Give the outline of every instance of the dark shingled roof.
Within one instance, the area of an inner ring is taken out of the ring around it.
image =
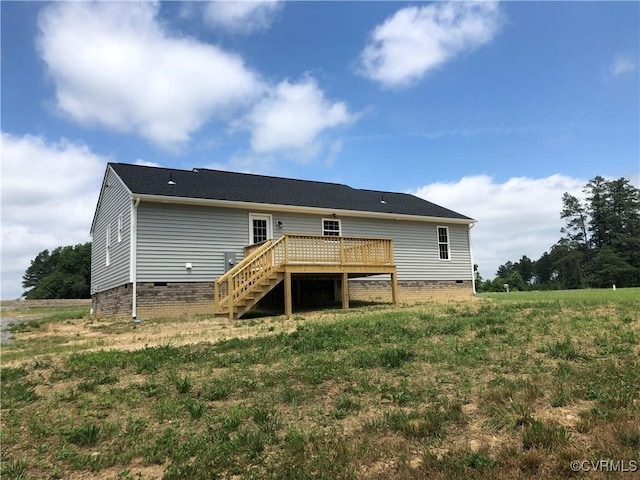
[[[340,184],[205,169],[183,170],[116,163],[109,164],[123,181],[133,194],[143,194],[173,197],[220,200],[280,205],[314,207],[332,209],[436,217],[474,221],[470,218],[410,194],[357,189]],[[176,185],[168,184],[171,178]]]

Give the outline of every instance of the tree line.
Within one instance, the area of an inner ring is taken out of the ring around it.
[[[508,261],[499,267],[493,280],[484,281],[480,276],[476,265],[476,286],[479,291],[503,291],[505,283],[512,289],[523,290],[566,289],[640,286],[640,190],[632,185],[628,179],[622,177],[616,180],[607,180],[601,176],[596,176],[584,186],[585,199],[581,200],[565,192],[562,198],[561,218],[565,220],[565,226],[561,229],[562,237],[536,260],[523,256],[516,262]]]
[[[47,248],[38,254],[27,269],[23,277],[22,287],[28,289],[22,295],[27,299],[90,298],[91,258],[91,242],[71,246],[56,247],[51,253]]]

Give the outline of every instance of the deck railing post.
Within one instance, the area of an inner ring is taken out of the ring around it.
[[[284,277],[285,307],[285,315],[289,318],[292,314],[292,275],[290,271],[285,271]]]
[[[344,243],[344,239],[343,237],[339,237],[339,247],[340,259],[340,263],[343,264],[345,263],[345,254]]]
[[[289,263],[289,236],[287,235],[285,235],[284,242],[284,256],[283,261],[285,264]]]
[[[398,300],[398,286],[397,273],[391,273],[392,298],[392,303],[397,306]]]
[[[214,281],[214,311],[215,313],[219,313],[219,306],[220,302],[219,295],[220,294],[219,289],[219,285],[217,281]]]
[[[234,315],[233,311],[234,309],[234,298],[233,294],[234,290],[233,285],[233,277],[228,278],[228,290],[227,295],[229,298],[229,319],[233,321]]]
[[[343,273],[342,276],[342,307],[345,311],[349,309],[349,296],[348,277],[348,273]]]

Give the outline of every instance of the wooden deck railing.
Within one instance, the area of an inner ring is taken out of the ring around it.
[[[288,264],[349,265],[370,266],[393,265],[393,256],[392,239],[378,239],[351,237],[331,236],[296,235],[286,235],[282,262]]]
[[[252,290],[253,286],[258,285],[275,270],[283,271],[287,265],[307,265],[311,271],[314,265],[321,266],[333,265],[356,266],[394,266],[393,241],[389,239],[330,236],[300,235],[284,235],[276,241],[269,240],[245,250],[245,258],[230,270],[216,280],[214,284],[214,308],[217,313],[227,309],[232,310],[237,303]]]

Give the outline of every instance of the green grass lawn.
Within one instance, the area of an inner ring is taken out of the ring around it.
[[[534,291],[526,292],[494,293],[485,293],[480,295],[484,298],[489,298],[498,300],[521,301],[541,301],[572,302],[592,302],[599,303],[603,302],[624,303],[629,302],[637,304],[640,300],[640,288],[623,288],[621,289],[591,289],[569,290]]]
[[[261,334],[247,338],[230,338],[221,342],[175,346],[168,344],[131,351],[66,352],[1,368],[2,421],[2,478],[210,479],[215,478],[280,479],[529,479],[586,478],[586,474],[571,471],[571,460],[618,459],[631,468],[640,456],[640,289],[595,291],[492,294],[472,302],[419,305],[394,309],[385,306],[330,312],[317,319],[298,317],[295,330],[269,333],[277,319],[253,319],[251,325]],[[631,471],[620,478],[635,478]]]

